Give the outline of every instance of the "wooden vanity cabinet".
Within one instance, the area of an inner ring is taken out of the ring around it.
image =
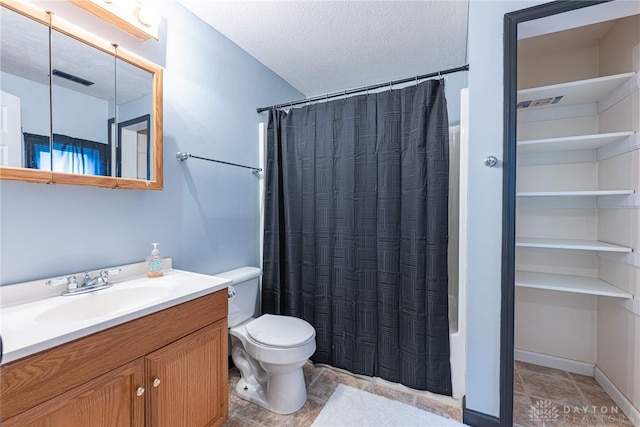
[[[186,337],[147,356],[145,362],[149,388],[147,394],[147,424],[154,427],[195,426],[221,425],[228,418],[228,402],[227,335],[226,321],[205,328]]]
[[[0,399],[3,427],[27,426],[68,427],[103,426],[107,427],[142,426],[220,426],[228,417],[227,317],[227,293],[223,290],[106,330],[2,366],[1,374],[2,392]],[[103,373],[99,372],[102,364],[112,365],[123,361],[120,365]],[[97,375],[86,378],[92,364]],[[157,334],[155,344],[149,346],[149,339]]]

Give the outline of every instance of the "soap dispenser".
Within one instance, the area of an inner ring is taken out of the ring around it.
[[[149,278],[159,277],[163,275],[163,261],[160,255],[158,248],[158,243],[152,243],[153,248],[150,255],[146,258],[146,264],[147,274]]]

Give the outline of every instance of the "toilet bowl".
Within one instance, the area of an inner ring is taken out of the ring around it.
[[[231,340],[231,357],[242,375],[236,387],[236,393],[242,398],[278,414],[288,414],[298,411],[307,400],[306,386],[302,368],[308,359],[316,351],[315,329],[307,322],[297,317],[267,314],[253,318],[258,297],[260,270],[252,267],[245,267],[216,275],[233,280],[233,284],[229,289],[229,333]]]
[[[270,315],[266,314],[230,329],[232,344],[232,358],[242,375],[236,387],[237,396],[255,403],[273,412],[281,414],[290,414],[300,409],[307,400],[306,387],[302,367],[316,349],[315,334],[313,327],[303,320],[294,317]]]

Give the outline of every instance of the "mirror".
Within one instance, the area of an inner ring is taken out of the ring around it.
[[[0,144],[0,178],[44,182],[124,188],[162,189],[162,72],[161,68],[58,19],[15,0],[0,0],[2,25],[1,30],[2,48],[0,62],[2,98],[0,120],[4,119],[2,111],[7,111],[7,117],[0,124],[13,129],[11,139],[2,132]],[[25,80],[25,84],[19,86],[14,82]]]
[[[33,144],[48,150],[50,126],[49,59],[49,31],[48,24],[49,16],[45,13],[28,17],[14,11],[3,8],[0,16],[0,166],[17,179],[32,177],[34,181],[46,182],[50,180],[51,163],[36,158],[28,161],[23,144],[23,136],[33,136]],[[22,168],[37,169],[37,171],[26,170]]]
[[[153,106],[153,101],[151,89],[153,76],[145,70],[141,69],[118,57],[116,61],[116,79],[117,83],[116,92],[116,114],[118,121],[116,144],[116,177],[153,180],[153,173],[150,160],[153,156],[153,148],[150,143],[153,136],[153,131],[151,127],[151,113]]]
[[[102,176],[112,176],[112,148],[108,136],[109,120],[115,117],[115,58],[111,52],[105,52],[56,30],[51,30],[51,62],[52,76],[51,83],[53,145],[51,155],[52,171],[57,172]]]

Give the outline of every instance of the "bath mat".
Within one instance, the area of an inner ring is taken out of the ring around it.
[[[312,427],[400,427],[417,426],[421,427],[430,426],[464,426],[460,422],[431,413],[403,403],[347,386],[339,384],[314,422]]]

